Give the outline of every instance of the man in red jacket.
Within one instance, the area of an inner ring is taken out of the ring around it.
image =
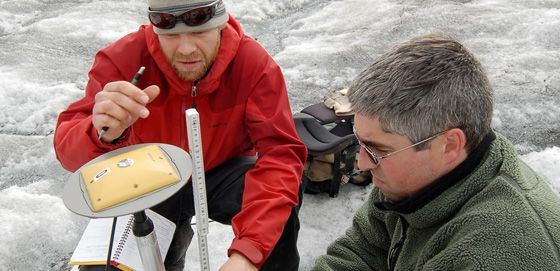
[[[59,116],[54,141],[57,157],[65,169],[74,171],[92,159],[104,153],[124,146],[152,142],[172,144],[188,150],[185,115],[185,109],[196,107],[200,115],[202,145],[206,174],[210,218],[223,223],[231,223],[235,236],[228,250],[229,258],[219,270],[298,270],[299,257],[296,245],[299,224],[297,212],[301,195],[299,189],[306,149],[296,134],[283,76],[279,67],[258,43],[244,34],[238,22],[227,14],[223,1],[185,0],[150,0],[148,13],[151,24],[141,26],[138,31],[124,37],[98,52],[89,76],[85,97],[73,103]],[[153,209],[177,223],[177,231],[165,260],[166,270],[183,270],[185,253],[193,234],[189,222],[194,213],[192,187],[190,183],[179,192]],[[135,86],[129,82],[142,65],[146,70]],[[110,128],[100,138],[99,133],[104,127]]]

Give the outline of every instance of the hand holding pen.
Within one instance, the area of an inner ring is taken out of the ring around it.
[[[105,142],[111,142],[115,139],[119,138],[124,132],[128,128],[140,118],[148,118],[149,112],[146,106],[149,102],[153,101],[159,94],[159,87],[152,85],[142,90],[135,85],[137,83],[145,68],[141,67],[134,77],[131,82],[123,81],[119,81],[107,83],[102,91],[98,92],[95,97],[95,103],[93,109],[92,123],[94,127],[99,133],[99,139]]]

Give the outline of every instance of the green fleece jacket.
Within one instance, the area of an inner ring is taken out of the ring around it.
[[[560,198],[553,192],[548,183],[519,159],[510,142],[498,133],[489,142],[474,166],[461,178],[412,212],[401,212],[381,207],[385,196],[375,187],[369,198],[355,215],[352,226],[328,248],[327,254],[317,259],[313,271],[328,270],[430,270],[560,270]]]

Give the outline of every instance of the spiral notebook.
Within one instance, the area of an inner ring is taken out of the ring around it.
[[[70,265],[105,265],[107,260],[107,255],[113,218],[98,218],[96,219],[91,219],[84,232],[69,262]],[[132,224],[134,221],[133,215],[125,215],[117,218],[112,250],[111,265],[123,270],[134,270],[139,271],[144,270],[138,250],[135,237],[132,232]],[[176,225],[172,222],[164,217],[150,210],[146,210],[146,214],[153,222],[162,258],[164,260],[169,248]]]

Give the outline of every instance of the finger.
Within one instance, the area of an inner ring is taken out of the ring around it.
[[[134,119],[139,117],[144,118],[148,116],[149,112],[145,105],[134,100],[120,92],[109,92],[105,94],[108,99],[102,102],[111,102],[106,104],[111,107],[113,104],[121,108],[130,114]],[[110,110],[110,107],[104,107],[104,110]]]
[[[123,130],[127,128],[126,126],[122,126],[122,122],[119,120],[109,115],[105,114],[96,114],[92,119],[92,123],[95,128],[99,133],[103,128],[104,127],[108,127],[112,131],[116,129],[116,128],[123,129]]]
[[[111,82],[105,85],[103,91],[111,93],[111,92],[115,93],[121,93],[126,96],[129,97],[139,103],[144,105],[148,103],[149,99],[148,95],[143,91],[139,88],[131,83],[126,81],[117,81],[115,82]]]
[[[159,94],[160,93],[160,89],[159,87],[155,85],[151,85],[143,90],[145,94],[149,97],[149,99],[148,103],[153,101]]]
[[[117,120],[127,127],[131,124],[133,117],[127,110],[121,107],[112,101],[111,100],[107,100],[96,104],[93,109],[93,116],[102,115],[106,115]]]
[[[120,123],[111,123],[111,125],[100,125],[103,126],[122,126],[125,128],[131,125],[134,117],[126,110],[110,100],[107,100],[96,104],[93,108],[93,117],[100,116],[104,116],[102,119],[106,116],[113,119]]]

